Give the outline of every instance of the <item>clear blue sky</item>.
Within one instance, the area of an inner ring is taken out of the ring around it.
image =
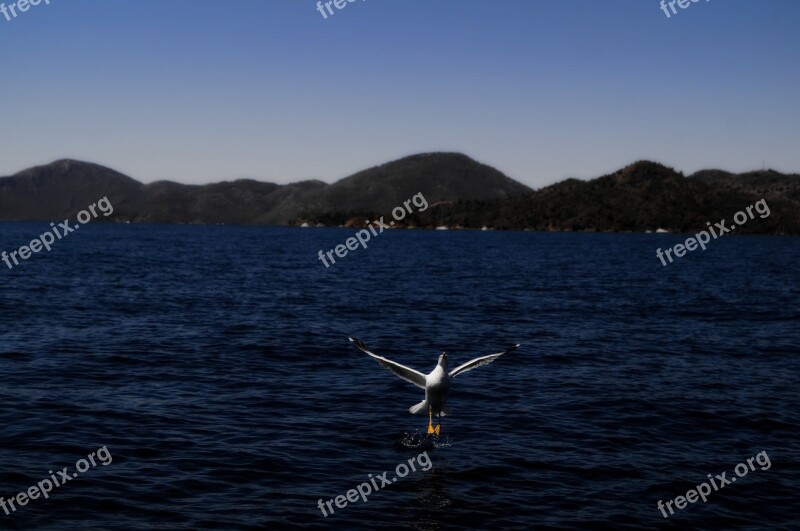
[[[659,8],[659,0],[358,0],[325,21],[312,0],[49,0],[8,21],[0,15],[0,176],[65,157],[103,163],[145,182],[166,178],[192,184],[247,177],[282,183],[311,178],[332,181],[369,166],[421,151],[461,151],[536,188],[567,177],[592,178],[640,159],[657,160],[687,172],[711,166],[741,172],[766,165],[782,171],[800,171],[800,0],[702,0],[668,19]]]

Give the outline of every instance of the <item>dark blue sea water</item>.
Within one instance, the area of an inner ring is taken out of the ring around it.
[[[800,360],[800,238],[727,236],[663,268],[654,252],[686,238],[672,235],[390,231],[326,269],[316,256],[351,237],[352,230],[95,224],[83,228],[14,269],[0,268],[0,495],[7,500],[105,446],[112,458],[6,516],[0,509],[0,529],[597,529],[800,529]],[[455,379],[441,445],[409,445],[428,420],[407,413],[423,394],[348,344],[348,334],[361,338],[373,351],[428,373],[443,350],[455,364],[520,343],[521,349]],[[765,451],[771,467],[760,467],[665,520],[657,507],[722,471],[735,478],[734,466]],[[317,506],[386,471],[394,478],[397,465],[426,452],[432,464],[326,517]],[[0,250],[12,251],[48,228],[46,223],[0,223]]]

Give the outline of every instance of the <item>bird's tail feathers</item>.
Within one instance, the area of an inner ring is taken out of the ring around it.
[[[425,414],[428,410],[429,404],[427,400],[424,400],[409,408],[410,413],[415,414]]]

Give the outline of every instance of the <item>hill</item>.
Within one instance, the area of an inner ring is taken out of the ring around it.
[[[486,226],[501,229],[520,229],[565,231],[642,232],[661,228],[674,232],[689,232],[701,229],[709,222],[731,219],[734,214],[761,199],[766,199],[772,211],[768,218],[745,224],[739,232],[773,234],[800,234],[800,205],[796,199],[800,176],[771,173],[767,176],[759,174],[726,175],[715,170],[700,172],[688,178],[668,167],[642,160],[614,173],[588,181],[570,179],[542,189],[532,194],[504,201],[464,202],[437,206],[422,214],[418,221],[422,226],[455,225],[471,228]]]
[[[532,191],[494,169],[460,154],[448,153],[434,153],[408,157],[356,173],[331,185],[318,181],[307,181],[285,185],[248,180],[240,180],[199,186],[163,181],[145,185],[113,170],[94,164],[72,160],[60,160],[48,165],[31,168],[0,180],[0,220],[49,220],[69,217],[106,195],[115,206],[115,220],[150,223],[174,223],[287,224],[309,211],[326,211],[356,212],[369,208],[390,209],[420,191],[428,198],[447,200],[506,198]]]

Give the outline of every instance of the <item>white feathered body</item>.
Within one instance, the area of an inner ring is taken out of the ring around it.
[[[445,417],[447,413],[446,402],[450,387],[450,378],[444,366],[439,364],[432,372],[425,377],[425,400],[411,407],[409,410],[412,414],[427,414],[430,407],[434,415],[440,414]]]

